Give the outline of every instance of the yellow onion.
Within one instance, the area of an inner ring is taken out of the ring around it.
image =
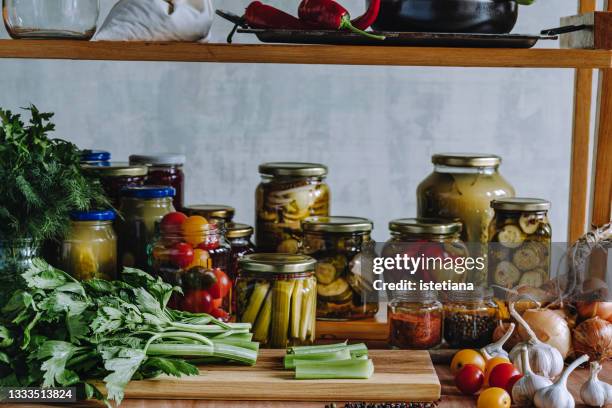
[[[612,358],[612,324],[598,317],[594,317],[579,324],[573,331],[573,340],[574,350],[577,355],[588,354],[592,361],[596,361],[601,362],[606,360]]]
[[[612,302],[598,302],[594,301],[590,302],[585,301],[581,301],[576,304],[579,317],[582,319],[589,319],[595,317],[599,317],[602,319],[612,323]]]
[[[561,312],[547,309],[528,309],[522,315],[523,318],[535,333],[538,339],[547,344],[557,349],[565,360],[571,349],[571,333],[566,320]],[[520,326],[518,331],[523,341],[529,338],[528,334],[524,328]]]

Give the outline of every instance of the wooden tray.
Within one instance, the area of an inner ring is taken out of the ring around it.
[[[131,382],[126,389],[126,399],[191,399],[237,401],[307,401],[326,402],[365,401],[380,402],[391,401],[430,402],[439,400],[441,392],[441,385],[427,351],[371,350],[370,354],[375,366],[375,374],[368,380],[295,380],[291,371],[283,370],[282,365],[283,350],[261,350],[257,365],[253,367],[233,366],[201,366],[200,376],[177,378],[164,376],[151,380]]]

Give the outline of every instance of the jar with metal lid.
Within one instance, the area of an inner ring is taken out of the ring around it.
[[[335,216],[331,217],[308,217],[302,223],[303,234],[302,249],[303,253],[316,259],[315,277],[317,278],[317,318],[324,320],[353,320],[371,317],[378,313],[379,301],[378,293],[373,287],[374,276],[371,269],[364,266],[367,259],[373,259],[375,243],[371,240],[370,235],[374,224],[366,218]]]
[[[452,291],[447,293],[444,305],[444,338],[451,348],[481,348],[492,342],[493,333],[499,322],[498,306],[493,299],[493,290],[482,287],[478,287],[471,291]]]
[[[505,288],[512,288],[518,285],[525,285],[538,288],[550,278],[550,260],[552,232],[548,217],[551,202],[535,198],[506,198],[492,201],[491,206],[495,210],[495,215],[489,227],[489,234],[490,240],[488,252],[489,270],[489,284]]]
[[[117,238],[112,225],[116,215],[111,209],[103,211],[82,211],[70,213],[70,228],[62,243],[60,261],[61,268],[75,278],[79,280],[89,280],[95,278],[100,279],[113,280],[117,279]]]
[[[185,176],[183,170],[186,158],[183,154],[159,154],[157,155],[131,155],[129,158],[130,164],[139,165],[145,165],[149,167],[146,183],[148,185],[155,185],[166,186],[174,188],[176,192],[173,202],[174,206],[177,210],[181,210],[184,205],[184,190]]]
[[[442,341],[444,311],[442,303],[437,300],[437,293],[433,291],[412,291],[399,293],[388,305],[389,345],[394,349],[430,349],[438,347]]]
[[[117,219],[116,226],[118,237],[118,259],[120,267],[135,267],[150,272],[148,252],[151,244],[155,238],[158,230],[158,226],[163,217],[167,214],[175,211],[172,202],[175,192],[173,188],[161,186],[143,186],[141,187],[127,187],[122,190],[122,197],[120,207],[120,212],[122,216]]]
[[[221,220],[226,225],[230,224],[234,218],[235,212],[235,208],[230,206],[225,205],[209,204],[199,204],[195,205],[191,205],[187,206],[182,210],[188,215],[199,215],[209,220]]]
[[[127,187],[136,187],[143,186],[146,179],[148,168],[143,165],[131,165],[127,163],[115,162],[101,162],[96,164],[86,163],[81,166],[85,171],[98,177],[99,178],[103,188],[113,207],[117,208],[120,206],[122,190]]]
[[[98,165],[105,165],[109,163],[111,159],[111,153],[107,151],[101,150],[95,150],[87,149],[81,151],[81,164]]]
[[[235,280],[238,270],[238,260],[244,256],[255,252],[255,247],[251,240],[253,233],[253,228],[247,224],[235,223],[229,223],[226,228],[226,237],[230,244],[231,250],[230,254],[231,262],[229,270],[230,278]]]
[[[239,260],[239,275],[236,285],[237,309],[237,321],[252,323],[253,341],[259,341],[262,346],[272,348],[285,348],[289,346],[313,344],[315,338],[316,306],[316,281],[314,274],[316,260],[305,255],[287,254],[249,254]]]
[[[501,158],[495,155],[483,154],[460,153],[458,154],[437,154],[432,157],[432,162],[435,166],[433,172],[417,187],[417,205],[418,217],[458,219],[463,223],[462,239],[469,245],[472,257],[486,256],[486,245],[488,241],[488,228],[493,216],[493,211],[490,207],[491,200],[515,196],[515,189],[503,178],[498,169],[501,163]],[[481,285],[487,283],[487,268],[470,273],[468,279],[472,282]]]
[[[256,246],[260,252],[297,253],[299,248],[299,240],[301,233],[301,221],[310,216],[328,216],[330,208],[330,193],[328,185],[324,182],[327,172],[327,167],[321,164],[305,163],[278,162],[259,165],[262,181],[256,189]]]

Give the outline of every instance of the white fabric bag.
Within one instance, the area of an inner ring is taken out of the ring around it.
[[[92,40],[97,41],[207,41],[213,21],[214,12],[212,0],[120,0],[111,10],[105,21]]]

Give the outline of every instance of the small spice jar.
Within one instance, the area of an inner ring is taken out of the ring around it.
[[[130,164],[139,165],[145,165],[149,167],[146,183],[148,185],[153,185],[166,186],[174,188],[176,192],[173,202],[174,206],[177,210],[181,210],[184,205],[184,189],[185,177],[183,169],[186,159],[185,155],[177,154],[160,154],[156,155],[131,155],[129,158]]]
[[[239,275],[236,285],[237,309],[237,321],[252,323],[253,341],[259,341],[263,347],[284,349],[289,346],[312,344],[315,338],[316,306],[316,280],[314,276],[315,259],[304,255],[280,254],[249,254],[239,260]]]
[[[389,339],[389,344],[392,348],[401,349],[431,349],[439,346],[442,342],[443,322],[444,311],[443,306],[437,299],[436,291],[413,291],[399,293],[388,305]]]
[[[498,307],[493,298],[492,290],[482,287],[478,287],[471,291],[451,291],[446,294],[447,298],[444,304],[444,338],[451,348],[481,348],[492,342],[493,333],[499,321]]]
[[[229,223],[226,228],[226,237],[231,247],[230,256],[230,263],[229,274],[231,279],[235,279],[238,271],[238,260],[244,256],[255,252],[255,247],[251,240],[253,233],[253,228],[247,224],[235,223]]]
[[[78,280],[100,279],[113,280],[117,278],[117,237],[113,229],[112,224],[115,219],[115,212],[111,210],[104,211],[82,211],[70,213],[70,229],[62,243],[60,261],[62,269]]]
[[[489,284],[507,288],[512,288],[518,285],[527,285],[533,287],[539,287],[550,278],[550,259],[552,231],[548,218],[548,211],[550,207],[550,201],[534,198],[506,198],[492,201],[491,206],[495,211],[495,215],[489,227],[490,241],[488,251],[489,273]],[[504,296],[501,290],[496,295]]]
[[[111,159],[111,153],[107,151],[101,150],[95,150],[87,149],[81,151],[81,157],[80,159],[82,164],[99,165],[104,165],[109,163]]]
[[[191,205],[184,208],[183,212],[189,216],[194,215],[199,215],[209,220],[218,220],[223,221],[224,225],[227,225],[232,222],[235,214],[235,208],[230,206],[225,205],[207,204],[200,204],[196,205]]]
[[[297,253],[299,248],[299,238],[301,234],[301,222],[306,218],[312,216],[328,216],[330,207],[330,196],[329,187],[324,181],[328,171],[326,166],[314,163],[277,162],[263,164],[258,167],[262,180],[256,190],[256,246],[260,252]]]
[[[148,170],[146,166],[140,165],[131,165],[127,163],[115,162],[107,162],[95,164],[87,163],[82,166],[85,171],[99,178],[103,188],[113,207],[118,208],[120,205],[122,190],[127,187],[134,187],[143,186],[145,182]]]

